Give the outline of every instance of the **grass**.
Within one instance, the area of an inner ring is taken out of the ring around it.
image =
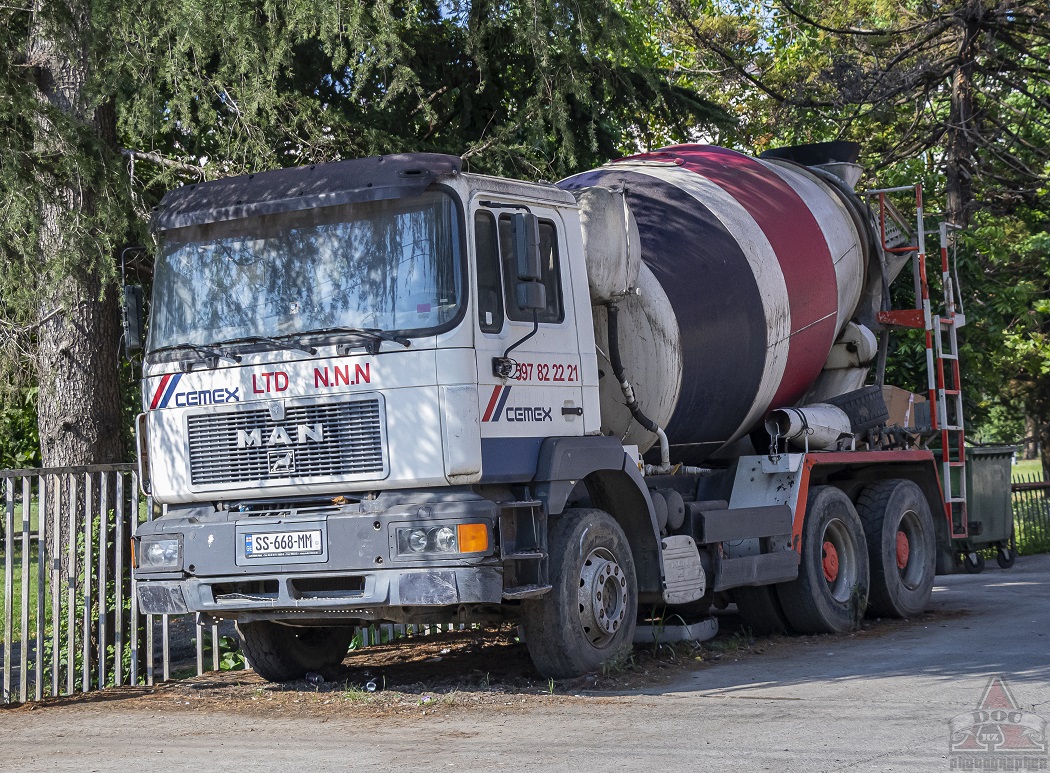
[[[1011,471],[1011,479],[1018,482],[1021,478],[1028,479],[1032,476],[1041,477],[1042,470],[1041,461],[1037,459],[1033,460],[1022,460],[1013,464]]]
[[[22,529],[23,513],[23,509],[21,501],[14,502],[13,521],[14,528],[13,533],[16,539],[20,538]],[[39,521],[38,502],[35,498],[31,500],[29,511],[30,532],[35,533],[39,528]],[[2,497],[2,489],[0,489],[0,534],[4,534],[6,527],[6,503]],[[3,544],[0,542],[0,554],[3,550]]]
[[[21,640],[22,594],[23,583],[22,574],[22,548],[19,534],[13,555],[12,598],[12,643]],[[38,566],[36,541],[30,544],[29,562],[28,613],[30,639],[34,636],[37,614]],[[0,640],[3,635],[3,622],[6,618],[6,593],[0,592]],[[45,621],[50,617],[49,612],[51,604],[50,594],[44,593],[44,611]],[[3,589],[3,575],[0,571],[0,589]],[[0,550],[0,561],[5,559],[4,553]]]

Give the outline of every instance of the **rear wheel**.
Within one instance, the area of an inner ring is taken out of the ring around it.
[[[269,682],[289,681],[301,678],[311,671],[324,671],[340,664],[346,656],[356,630],[351,627],[294,627],[266,621],[237,624],[246,656],[252,669]]]
[[[817,486],[810,489],[802,537],[802,551],[797,579],[777,586],[777,593],[790,626],[800,633],[838,633],[850,631],[858,626],[866,608],[869,585],[869,564],[862,524],[850,499],[840,490],[831,486]]]
[[[548,540],[552,591],[540,598],[522,603],[522,620],[527,648],[535,666],[544,676],[555,678],[575,677],[621,662],[631,651],[637,616],[637,586],[634,562],[626,537],[615,520],[601,509],[569,509],[552,521]]]
[[[896,479],[878,482],[865,488],[858,499],[857,509],[865,530],[871,575],[869,614],[888,617],[907,618],[921,614],[930,600],[935,577],[936,547],[935,527],[929,506],[920,488],[913,481]]]

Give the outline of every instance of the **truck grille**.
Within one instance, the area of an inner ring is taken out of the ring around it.
[[[381,476],[385,471],[382,441],[382,412],[379,399],[340,403],[286,407],[284,420],[274,421],[266,408],[191,415],[187,417],[191,481],[196,486],[328,476]]]

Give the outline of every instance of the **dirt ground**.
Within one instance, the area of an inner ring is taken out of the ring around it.
[[[604,697],[612,701],[625,692],[659,687],[698,669],[716,667],[721,662],[737,662],[772,652],[816,645],[828,637],[752,637],[731,609],[720,615],[720,634],[710,642],[636,646],[629,661],[615,669],[574,680],[546,680],[536,672],[514,628],[446,633],[369,647],[351,653],[340,667],[294,682],[272,685],[251,671],[214,672],[148,687],[122,687],[6,708],[12,712],[31,712],[59,706],[102,707],[109,704],[126,710],[234,712],[255,717],[299,716],[334,717],[444,716],[483,707],[499,709],[570,703],[585,699],[590,706]],[[866,621],[862,629],[847,638],[874,638],[902,627],[926,624],[938,617],[934,613],[914,621]]]

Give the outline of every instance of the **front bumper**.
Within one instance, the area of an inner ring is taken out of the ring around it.
[[[205,613],[218,618],[259,619],[338,617],[349,619],[389,619],[384,610],[394,607],[442,607],[476,604],[500,604],[503,590],[503,568],[495,547],[496,504],[463,491],[459,497],[446,495],[413,499],[404,495],[339,506],[277,509],[251,514],[193,508],[142,525],[136,535],[180,535],[183,547],[183,571],[166,573],[135,570],[139,609],[148,614]],[[433,526],[466,522],[488,524],[490,539],[486,554],[399,557],[394,536],[398,525]],[[324,554],[313,556],[246,558],[242,542],[245,532],[322,528],[325,535]]]

